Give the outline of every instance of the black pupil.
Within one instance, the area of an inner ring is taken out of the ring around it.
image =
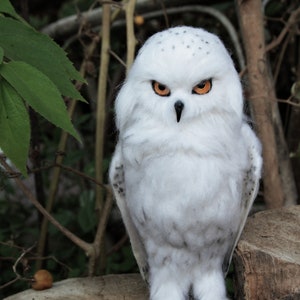
[[[203,89],[205,86],[205,82],[202,82],[198,84],[197,87],[201,89]]]
[[[158,85],[159,90],[163,91],[164,89],[165,91],[165,86],[161,84]]]

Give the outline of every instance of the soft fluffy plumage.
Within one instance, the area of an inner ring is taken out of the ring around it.
[[[184,300],[191,292],[195,299],[216,300],[226,299],[224,279],[235,246],[257,193],[262,163],[260,144],[252,130],[244,120],[242,90],[238,75],[231,59],[224,46],[218,37],[201,29],[188,27],[176,27],[153,35],[141,49],[116,100],[116,121],[119,132],[119,139],[110,168],[110,179],[118,205],[131,240],[133,250],[142,274],[150,283],[150,300]],[[211,81],[211,89],[205,94],[195,94],[192,88],[205,81]],[[169,95],[160,97],[154,89],[153,82],[157,82],[170,91]],[[174,105],[178,100],[184,105],[179,122]]]

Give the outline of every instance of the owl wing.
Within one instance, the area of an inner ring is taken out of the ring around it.
[[[240,223],[239,228],[233,240],[232,245],[229,250],[225,256],[222,267],[224,275],[226,275],[228,271],[233,254],[235,248],[238,242],[246,222],[249,213],[253,203],[257,195],[259,188],[259,183],[261,175],[262,162],[261,151],[261,147],[260,143],[254,133],[249,126],[245,124],[242,129],[242,133],[244,138],[248,145],[248,153],[249,165],[247,170],[245,171],[243,179],[242,196],[241,204],[242,206]]]
[[[116,201],[121,213],[123,221],[130,239],[133,252],[135,257],[141,274],[144,280],[147,281],[148,277],[148,268],[147,255],[145,249],[144,244],[140,235],[130,216],[130,215],[126,201],[126,186],[125,181],[123,161],[120,144],[118,144],[114,153],[110,167],[109,175],[110,181]]]

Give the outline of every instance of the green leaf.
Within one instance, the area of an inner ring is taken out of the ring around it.
[[[30,126],[28,113],[22,99],[14,89],[4,80],[0,80],[0,147],[5,154],[24,175],[26,175],[26,163],[29,149],[30,135]]]
[[[11,16],[23,22],[24,21],[17,13],[14,8],[8,0],[0,0],[0,13],[3,13]]]
[[[40,114],[49,121],[55,125],[63,129],[72,135],[78,140],[80,141],[80,139],[72,124],[65,105],[57,88],[48,77],[30,65],[23,62],[19,62],[15,61],[0,65],[0,74],[34,110]]]
[[[85,101],[84,99],[76,89],[70,80],[77,80],[84,83],[84,80],[79,73],[74,67],[67,57],[65,52],[49,37],[36,31],[33,28],[13,19],[0,17],[0,45],[4,50],[5,57],[9,58],[11,60],[27,62],[49,77],[51,81],[55,84],[62,95],[71,97],[71,98]]]

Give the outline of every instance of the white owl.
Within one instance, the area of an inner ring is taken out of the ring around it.
[[[119,138],[110,168],[110,181],[132,244],[133,251],[143,277],[150,282],[150,300],[185,300],[191,295],[198,300],[226,300],[226,292],[224,280],[235,247],[245,223],[252,204],[257,194],[262,164],[260,143],[246,122],[243,113],[242,89],[239,78],[229,54],[218,37],[202,29],[182,26],[175,27],[153,35],[140,50],[124,84],[116,100],[116,122],[119,133]]]

